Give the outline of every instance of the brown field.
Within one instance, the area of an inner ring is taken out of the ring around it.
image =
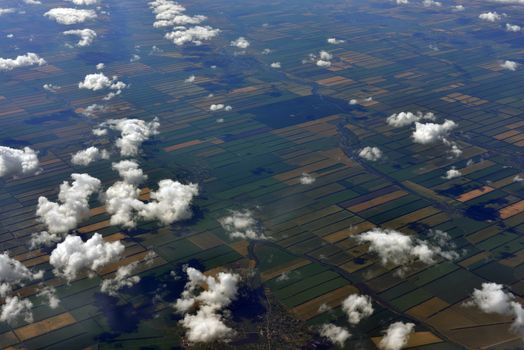
[[[69,312],[57,315],[38,322],[33,323],[28,325],[14,330],[15,333],[21,341],[23,341],[42,335],[51,331],[59,329],[75,323],[76,321],[72,315]]]
[[[520,213],[524,211],[524,200],[522,200],[518,202],[508,206],[499,210],[500,217],[503,219],[506,219]]]
[[[308,301],[291,309],[292,313],[302,320],[307,320],[313,318],[319,314],[319,307],[323,304],[325,304],[331,308],[337,308],[347,296],[354,293],[358,293],[358,289],[350,285],[347,285],[325,294],[321,296],[314,299]]]
[[[282,273],[294,270],[303,266],[307,265],[312,262],[304,259],[299,259],[291,262],[288,265],[282,266],[277,267],[261,273],[261,280],[264,282],[273,278],[280,276]]]
[[[465,202],[473,199],[488,193],[494,190],[494,188],[489,186],[483,186],[483,187],[468,192],[458,196],[456,199],[461,202]]]

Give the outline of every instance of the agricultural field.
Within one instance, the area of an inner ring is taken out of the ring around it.
[[[46,63],[3,70],[0,60],[0,146],[19,149],[29,147],[38,152],[39,172],[0,177],[0,248],[28,269],[43,276],[14,285],[11,294],[30,302],[31,319],[0,319],[0,348],[13,349],[401,349],[523,349],[524,326],[515,327],[519,315],[507,310],[487,312],[471,298],[489,282],[502,287],[508,300],[519,305],[524,297],[524,137],[523,32],[507,31],[505,22],[524,25],[524,5],[518,1],[473,1],[465,3],[444,0],[438,5],[417,1],[361,0],[341,1],[277,0],[263,3],[255,0],[179,1],[189,14],[207,16],[205,24],[221,30],[213,39],[178,45],[164,37],[165,30],[153,26],[156,16],[147,0],[100,0],[94,8],[98,18],[75,26],[64,25],[42,15],[53,8],[76,7],[71,2],[52,0],[37,4],[7,0],[0,7],[15,9],[0,15],[0,57],[12,57],[35,51]],[[229,337],[191,340],[186,315],[175,310],[191,282],[189,267],[201,271],[205,292],[222,276],[238,276],[238,290],[219,315]],[[79,221],[48,245],[31,244],[44,231],[53,234],[51,225],[42,218],[40,197],[63,203],[62,186],[74,174],[87,174],[101,181]],[[113,243],[123,248],[118,258],[65,279],[52,255],[67,235],[80,237],[83,243],[99,236],[103,236],[99,248]],[[136,186],[136,223],[117,222],[108,205],[109,189],[122,179],[113,164],[124,159],[136,161],[145,176]],[[164,179],[199,186],[182,214],[171,220],[147,211],[160,201],[158,188]],[[159,124],[157,132],[145,137],[138,152],[126,158],[117,138],[125,136],[111,122],[128,118]],[[368,234],[400,233],[428,251],[396,250],[385,258]],[[344,300],[352,294],[369,296],[374,312],[358,322],[349,322]],[[400,348],[385,346],[386,330],[394,323],[413,325]],[[84,25],[97,32],[94,42],[83,48],[61,32]],[[110,153],[87,165],[71,163],[72,155],[89,147],[105,148]],[[103,90],[78,88],[86,75],[102,72],[113,80]],[[126,266],[133,266],[132,277],[115,293],[103,293],[100,286],[107,280],[116,280]],[[326,323],[345,328],[352,335],[337,345],[319,331]],[[418,143],[416,134],[421,123],[453,126]],[[390,121],[391,116],[409,112],[415,120],[401,125]],[[502,17],[494,21],[480,19],[479,14],[496,10]],[[52,307],[42,290],[51,290],[60,303]],[[249,40],[248,45],[232,44],[239,36]],[[0,264],[0,285],[7,279]],[[124,88],[113,87],[117,80],[126,83]],[[4,304],[12,297],[0,294]],[[515,69],[504,68],[509,60]]]

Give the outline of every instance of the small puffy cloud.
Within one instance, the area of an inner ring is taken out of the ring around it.
[[[316,62],[317,67],[318,66],[321,67],[326,68],[331,66],[331,62],[330,61],[326,61],[321,59]]]
[[[507,60],[504,61],[504,62],[500,64],[500,67],[506,70],[515,71],[516,71],[519,65],[518,63],[513,61]]]
[[[236,47],[238,48],[245,49],[249,47],[250,45],[249,41],[243,37],[240,37],[235,40],[230,42],[230,46]]]
[[[483,283],[480,289],[474,289],[471,300],[465,303],[466,306],[475,306],[485,313],[511,316],[513,321],[510,327],[511,331],[517,334],[524,339],[524,310],[520,303],[515,301],[515,297],[512,293],[505,291],[503,286],[499,284],[490,282],[488,283]]]
[[[27,281],[31,281],[35,279],[39,279],[42,275],[39,273],[32,273],[27,267],[17,260],[12,258],[5,252],[2,254],[0,254],[0,297],[5,297],[7,293],[11,291],[12,287],[22,284]]]
[[[261,54],[266,55],[270,55],[268,54],[272,53],[272,50],[268,48],[266,48],[262,50]]]
[[[422,2],[423,6],[428,7],[441,7],[442,5],[442,3],[438,1],[432,0],[423,0]]]
[[[109,99],[116,95],[119,95],[123,89],[124,89],[128,86],[123,82],[118,80],[117,76],[113,76],[111,79],[102,73],[93,73],[85,76],[84,81],[79,82],[78,87],[81,89],[88,89],[93,91],[97,91],[105,89],[113,90],[114,92],[110,93],[105,99]]]
[[[7,14],[15,13],[16,11],[16,9],[12,8],[0,8],[0,16]]]
[[[139,152],[142,144],[153,136],[158,134],[160,125],[157,118],[155,118],[150,122],[145,122],[144,120],[136,119],[128,119],[124,118],[122,119],[111,119],[101,124],[100,126],[109,128],[109,129],[118,131],[121,133],[121,137],[116,141],[116,145],[120,150],[121,156],[125,157],[136,156]]]
[[[31,237],[29,244],[31,250],[32,249],[38,248],[44,246],[51,246],[60,241],[61,237],[55,234],[50,234],[50,233],[46,231],[41,231],[43,232],[33,233]]]
[[[376,228],[356,236],[357,241],[361,243],[369,243],[368,251],[377,254],[383,266],[392,265],[400,265],[399,275],[405,272],[408,265],[417,260],[422,262],[427,265],[435,264],[439,257],[449,260],[457,258],[458,254],[452,250],[445,250],[448,245],[449,237],[444,231],[437,231],[433,232],[432,241],[427,241],[421,240],[394,230]]]
[[[136,261],[131,264],[119,267],[115,274],[114,278],[108,279],[104,279],[102,283],[100,288],[101,292],[113,296],[117,296],[119,291],[124,288],[129,288],[140,282],[140,277],[136,275],[134,276],[132,275],[138,264]]]
[[[195,75],[192,75],[190,76],[183,81],[187,83],[192,83],[194,82],[196,78]]]
[[[98,2],[98,0],[67,0],[78,6],[85,6],[96,5]]]
[[[506,23],[506,31],[511,32],[520,32],[522,30],[521,26],[508,23]]]
[[[405,5],[409,3],[409,1],[407,0],[395,0],[397,5]]]
[[[125,247],[120,241],[110,242],[105,242],[99,233],[95,233],[92,237],[85,242],[78,236],[68,235],[63,242],[59,243],[50,256],[49,263],[53,266],[55,275],[66,278],[69,281],[73,280],[80,272],[85,271],[92,274],[98,269],[109,264],[117,261],[124,251]]]
[[[381,150],[377,147],[373,147],[367,146],[359,151],[359,157],[360,157],[369,161],[377,161],[382,158],[383,154]]]
[[[446,138],[453,129],[457,127],[457,124],[453,121],[449,120],[445,120],[443,124],[429,123],[422,124],[424,123],[415,122],[415,130],[412,135],[413,140],[415,143],[426,144],[430,144],[439,141],[445,142]]]
[[[462,173],[454,167],[450,168],[452,169],[447,170],[446,174],[444,178],[449,180],[455,178],[462,176]]]
[[[524,178],[519,175],[516,175],[513,179],[512,181],[515,182],[524,182]]]
[[[369,296],[355,294],[351,294],[343,301],[342,306],[342,310],[346,313],[349,322],[353,325],[359,324],[361,320],[372,315],[374,311],[371,301]]]
[[[494,22],[499,21],[502,17],[501,15],[496,12],[484,12],[486,13],[482,13],[479,15],[479,19],[490,22]]]
[[[136,54],[133,54],[131,58],[130,57],[130,62],[136,62],[140,60],[141,58],[142,57]]]
[[[69,25],[78,24],[90,20],[97,18],[97,13],[93,10],[84,9],[66,8],[52,8],[43,15],[55,21],[60,24]]]
[[[93,146],[86,149],[79,151],[73,155],[71,160],[72,164],[86,166],[92,163],[101,159],[109,159],[109,153],[105,150],[101,150]]]
[[[156,28],[191,25],[199,24],[206,20],[208,17],[200,15],[190,16],[183,14],[186,10],[183,6],[170,0],[156,0],[149,3],[150,7],[155,15],[155,21],[153,25]]]
[[[37,296],[47,299],[48,305],[51,309],[55,309],[59,306],[60,302],[60,300],[56,295],[56,290],[53,286],[49,286],[42,289],[38,292]]]
[[[183,327],[187,329],[186,337],[190,343],[207,343],[217,341],[228,341],[234,333],[234,330],[228,327],[224,322],[224,317],[221,312],[225,308],[236,298],[238,290],[238,285],[240,281],[240,276],[232,273],[220,272],[216,277],[210,276],[206,276],[196,269],[188,267],[186,271],[189,279],[181,296],[174,305],[175,310],[179,313],[184,314],[184,318],[180,321]],[[192,315],[191,310],[196,310]]]
[[[47,83],[43,85],[43,89],[49,92],[54,93],[58,91],[56,90],[62,89],[60,88],[62,87]]]
[[[158,182],[159,187],[157,191],[151,191],[150,196],[151,200],[140,210],[139,215],[146,220],[158,220],[164,225],[168,225],[174,222],[188,219],[192,217],[191,206],[194,197],[198,195],[199,191],[198,185],[191,183],[186,185],[169,179],[165,179]]]
[[[97,70],[101,70],[105,68],[105,64],[103,63],[99,63],[95,66]]]
[[[40,58],[37,54],[33,53],[27,53],[24,55],[18,55],[15,59],[5,58],[0,58],[0,71],[10,71],[14,69],[22,67],[26,67],[36,65],[41,66],[46,64],[46,61],[42,58]]]
[[[204,41],[208,41],[212,39],[217,36],[221,30],[213,28],[209,26],[195,26],[187,28],[183,27],[174,27],[177,29],[173,31],[165,34],[165,38],[173,42],[175,45],[180,46],[188,43],[192,43],[197,46],[201,45]]]
[[[225,105],[223,104],[211,104],[209,110],[212,111],[216,111],[224,109]]]
[[[64,31],[63,34],[66,35],[71,35],[78,36],[79,40],[76,45],[79,47],[86,47],[92,44],[92,43],[97,36],[96,32],[94,30],[90,29],[75,29],[77,30],[72,30]]]
[[[253,211],[247,210],[235,211],[231,211],[229,215],[220,219],[219,221],[223,228],[229,235],[232,238],[250,239],[255,240],[267,239],[267,238],[262,231],[260,224],[254,217]]]
[[[107,111],[107,107],[103,105],[100,105],[95,103],[88,106],[82,110],[81,110],[80,114],[89,118],[91,118],[95,117],[100,113],[106,112]]]
[[[379,344],[379,348],[386,350],[399,350],[403,348],[407,343],[411,334],[414,330],[415,324],[411,323],[396,322],[391,324],[385,332],[385,334],[381,340]]]
[[[410,112],[402,112],[393,114],[386,119],[387,124],[393,127],[397,128],[407,126],[419,121],[423,120],[427,120],[434,121],[436,118],[434,114],[430,112],[426,113],[419,112],[414,113]]]
[[[343,347],[345,343],[351,336],[347,329],[335,325],[330,323],[326,324],[323,324],[320,329],[320,335],[328,339],[332,343],[337,345]]]
[[[462,5],[455,5],[451,7],[452,9],[452,11],[457,12],[464,11],[465,9],[466,8]]]
[[[279,69],[281,68],[281,63],[279,62],[275,62],[271,63],[270,67],[272,68]]]
[[[41,3],[41,1],[37,0],[23,0],[24,3],[31,5],[40,5]]]
[[[33,305],[28,299],[21,299],[17,296],[8,296],[5,300],[5,302],[1,309],[0,316],[0,321],[5,322],[11,324],[21,319],[28,323],[33,323],[33,317],[31,309]]]
[[[308,185],[312,184],[317,180],[313,176],[307,173],[302,173],[299,179],[299,182],[303,185]]]
[[[27,146],[23,150],[2,146],[0,146],[0,177],[14,176],[15,177],[19,176],[36,174],[40,171],[39,162],[36,152]]]
[[[58,196],[58,202],[51,202],[44,196],[39,197],[36,214],[41,222],[46,225],[47,229],[50,234],[64,234],[71,230],[76,228],[80,222],[90,217],[89,199],[91,195],[99,191],[101,184],[99,180],[87,174],[80,174],[74,173],[70,176],[73,180],[72,186],[65,180],[60,186],[60,190]]]
[[[115,183],[105,192],[105,200],[107,212],[111,215],[111,224],[116,225],[121,225],[125,227],[135,227],[138,220],[158,220],[164,225],[168,225],[174,222],[191,218],[192,214],[191,209],[191,204],[193,199],[198,193],[198,185],[192,184],[184,185],[177,181],[169,180],[161,180],[159,183],[159,190],[150,192],[150,200],[147,204],[139,200],[140,189],[136,186],[147,178],[138,167],[138,164],[132,161],[120,161],[122,162],[113,164],[113,169],[118,171],[123,180]]]
[[[344,40],[337,39],[334,37],[330,38],[328,38],[327,41],[330,45],[331,44],[336,45],[341,44],[345,42]]]

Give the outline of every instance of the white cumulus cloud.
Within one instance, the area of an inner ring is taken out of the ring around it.
[[[3,146],[0,146],[0,177],[30,175],[38,173],[40,170],[38,157],[35,151],[28,147],[21,150]]]
[[[28,323],[33,323],[33,317],[31,309],[33,305],[28,299],[21,299],[17,296],[8,296],[5,300],[5,302],[1,309],[0,316],[0,321],[9,323],[10,324],[15,322],[21,319]]]
[[[236,47],[238,48],[245,49],[249,47],[250,46],[250,42],[246,39],[244,37],[240,37],[230,42],[230,46]]]
[[[0,71],[10,71],[14,69],[22,67],[26,67],[36,65],[41,66],[47,63],[45,60],[34,53],[27,53],[24,55],[18,55],[15,59],[7,58],[0,58]]]
[[[410,125],[416,122],[423,120],[428,120],[433,121],[436,119],[434,114],[430,112],[426,113],[419,112],[414,113],[410,112],[402,112],[393,114],[386,119],[387,124],[391,126],[396,128]]]
[[[97,13],[93,10],[84,9],[66,8],[52,8],[43,15],[55,21],[60,24],[67,25],[79,24],[80,23],[97,18]]]
[[[369,161],[377,161],[382,158],[383,154],[381,150],[377,147],[372,147],[369,146],[365,147],[359,151],[359,157],[360,157]]]
[[[69,281],[73,280],[80,272],[85,271],[92,274],[98,269],[111,263],[116,262],[124,251],[124,246],[120,241],[110,242],[105,242],[99,233],[95,233],[92,237],[85,242],[78,236],[68,235],[63,242],[59,243],[55,249],[51,252],[49,263],[53,266],[55,275],[66,278]]]
[[[415,324],[411,323],[396,322],[391,324],[385,332],[385,334],[381,340],[379,344],[379,348],[386,350],[399,350],[403,348],[407,343],[411,334],[414,330]]]
[[[111,119],[101,124],[100,126],[115,130],[120,132],[121,136],[116,142],[116,146],[120,149],[121,156],[128,157],[138,155],[141,145],[151,137],[158,134],[160,125],[157,118],[155,118],[150,122],[138,119],[128,119],[125,118],[121,119]]]
[[[351,294],[343,301],[342,305],[342,309],[346,314],[350,323],[354,325],[358,324],[363,319],[372,315],[374,311],[371,301],[369,296],[355,294]]]
[[[216,277],[210,276],[206,276],[196,269],[188,267],[186,271],[188,277],[188,281],[181,296],[174,305],[175,310],[179,313],[184,314],[184,318],[180,322],[187,331],[186,336],[189,342],[194,343],[207,343],[215,341],[226,341],[234,335],[234,330],[227,326],[224,321],[222,310],[228,306],[236,298],[238,290],[238,285],[240,281],[240,276],[236,274],[223,272],[219,272]]]
[[[415,130],[412,134],[413,141],[416,143],[425,144],[429,144],[434,143],[438,141],[446,142],[446,138],[452,130],[456,128],[457,124],[453,121],[449,120],[445,120],[443,124],[429,123],[422,124],[424,123],[415,122]]]
[[[494,22],[499,21],[502,17],[501,15],[496,12],[484,12],[486,13],[482,13],[479,15],[479,19],[490,22]]]
[[[335,325],[330,323],[326,324],[323,324],[320,329],[320,335],[328,339],[332,343],[337,345],[343,347],[345,343],[351,336],[347,329]]]
[[[101,184],[99,180],[87,174],[80,174],[74,173],[70,177],[74,180],[71,186],[66,180],[61,184],[57,202],[53,202],[42,196],[38,200],[38,204],[36,213],[40,221],[46,225],[47,229],[50,234],[64,234],[73,229],[77,228],[78,224],[90,216],[89,199],[91,195],[99,191]]]
[[[258,221],[254,217],[253,211],[247,210],[235,211],[236,210],[231,211],[229,215],[220,219],[219,221],[223,228],[229,235],[232,238],[250,239],[255,240],[267,239],[262,230]]]
[[[72,164],[86,166],[98,160],[103,159],[109,159],[109,153],[105,150],[101,150],[98,148],[93,146],[86,149],[79,151],[73,155],[71,160]]]
[[[505,60],[504,62],[500,64],[500,67],[504,69],[512,71],[516,71],[519,65],[517,62],[508,60]]]
[[[64,31],[63,34],[66,35],[71,35],[78,36],[79,40],[76,45],[79,47],[86,47],[92,44],[95,39],[97,36],[96,32],[94,30],[86,28],[87,29],[80,29]]]

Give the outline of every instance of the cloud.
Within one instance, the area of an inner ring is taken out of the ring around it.
[[[101,70],[105,68],[105,64],[103,63],[99,63],[94,67],[98,70]]]
[[[430,112],[424,114],[420,111],[415,113],[409,112],[402,112],[393,114],[386,119],[387,124],[393,127],[397,128],[407,126],[419,121],[424,120],[429,120],[434,121],[436,118],[434,114]]]
[[[96,32],[94,30],[88,29],[75,29],[77,30],[72,30],[64,31],[63,34],[66,35],[74,35],[79,37],[81,39],[77,42],[76,46],[81,47],[86,47],[92,44],[92,43],[97,36]]]
[[[30,242],[29,243],[30,249],[35,249],[42,246],[49,246],[53,245],[61,240],[61,237],[55,234],[50,234],[50,233],[46,231],[41,231],[43,232],[33,233],[31,236]]]
[[[180,322],[183,327],[187,329],[186,338],[192,343],[220,341],[227,341],[234,333],[233,329],[229,328],[224,322],[224,318],[221,311],[229,305],[236,298],[238,290],[238,285],[240,281],[240,276],[236,274],[223,272],[219,272],[217,277],[203,275],[200,271],[189,266],[186,271],[189,279],[181,296],[173,306],[178,313],[185,314],[184,318]],[[191,309],[196,310],[196,313],[190,314]]]
[[[240,37],[230,42],[230,46],[236,47],[238,48],[245,49],[249,47],[250,45],[249,41],[243,37]]]
[[[313,176],[307,173],[302,173],[300,177],[299,182],[304,185],[308,185],[313,184],[316,180]]]
[[[71,160],[72,164],[86,166],[98,160],[103,159],[109,159],[110,156],[107,150],[101,150],[93,146],[86,149],[79,151],[73,155]]]
[[[192,75],[190,76],[183,81],[187,83],[192,83],[194,82],[196,78],[195,75]]]
[[[452,11],[457,12],[464,11],[465,9],[466,8],[462,5],[455,5],[451,7],[452,9]]]
[[[363,158],[369,161],[378,161],[383,155],[382,151],[377,147],[373,147],[367,146],[359,151],[359,157]]]
[[[93,73],[85,76],[84,81],[79,82],[78,87],[81,89],[88,89],[93,91],[97,91],[105,89],[114,90],[114,91],[106,96],[106,100],[110,99],[115,96],[120,94],[122,90],[128,86],[123,82],[118,80],[117,76],[113,76],[111,79],[102,73]]]
[[[76,278],[79,273],[86,270],[89,274],[93,274],[96,270],[111,263],[118,261],[124,251],[125,247],[120,241],[110,242],[105,242],[99,233],[95,233],[92,237],[85,242],[78,236],[68,235],[63,242],[59,243],[50,256],[49,263],[53,266],[55,275],[63,277],[70,281]]]
[[[453,121],[449,120],[445,120],[443,124],[429,123],[422,124],[424,123],[415,122],[415,130],[412,135],[413,141],[420,144],[429,144],[434,143],[438,141],[446,142],[446,138],[453,129],[457,127],[457,124]]]
[[[3,146],[0,146],[0,177],[15,176],[13,177],[37,174],[40,170],[38,157],[36,152],[29,147],[25,147],[21,150]]]
[[[60,190],[58,196],[58,202],[51,202],[44,196],[39,197],[36,214],[41,222],[45,224],[50,234],[64,234],[77,227],[80,222],[90,217],[89,199],[91,195],[99,191],[101,184],[99,180],[87,174],[82,174],[74,173],[70,176],[73,180],[72,186],[65,180],[60,186]]]
[[[128,119],[124,118],[122,119],[110,119],[100,125],[102,127],[106,127],[110,129],[118,131],[121,133],[121,137],[116,141],[116,145],[120,150],[121,156],[126,157],[133,156],[137,156],[143,143],[153,136],[158,134],[160,125],[157,118],[154,118],[150,123],[139,119]]]
[[[384,336],[381,340],[379,344],[379,348],[386,350],[399,350],[403,348],[407,343],[411,334],[414,330],[415,324],[411,323],[396,322],[391,324],[385,332]]]
[[[409,3],[409,1],[407,0],[396,0],[396,4],[399,5],[405,5]]]
[[[202,15],[190,16],[183,14],[186,10],[183,6],[175,2],[167,0],[157,0],[149,3],[150,7],[155,15],[156,20],[153,25],[156,28],[200,24],[208,18]]]
[[[320,51],[318,56],[314,54],[309,54],[307,58],[302,61],[303,64],[308,63],[315,63],[317,66],[322,67],[326,67],[326,68],[331,66],[331,60],[333,57],[329,52],[325,51]]]
[[[43,15],[55,21],[60,24],[67,25],[79,24],[80,23],[97,18],[97,13],[93,10],[84,9],[64,8],[52,8]]]
[[[510,327],[511,331],[519,335],[524,340],[524,310],[521,305],[521,304],[515,301],[515,297],[512,293],[504,291],[504,287],[500,284],[489,282],[482,284],[481,289],[474,289],[471,301],[465,303],[466,306],[476,306],[482,311],[489,314],[496,314],[510,316],[514,319]]]
[[[503,17],[496,12],[484,12],[486,13],[482,13],[479,15],[479,19],[490,22],[494,22],[498,21]]]
[[[343,347],[345,343],[351,336],[351,334],[345,328],[334,325],[334,324],[329,323],[327,324],[323,324],[320,329],[320,335],[328,339],[332,343],[337,345]]]
[[[0,16],[5,15],[3,14],[8,14],[15,13],[16,11],[16,9],[12,8],[0,8]]]
[[[506,23],[506,31],[511,32],[520,32],[522,30],[521,26],[508,23]]]
[[[98,0],[67,0],[78,6],[87,6],[94,5],[98,3]]]
[[[107,212],[111,215],[111,225],[121,225],[125,227],[135,227],[138,220],[158,220],[164,225],[168,225],[176,221],[188,219],[192,216],[191,207],[192,200],[198,193],[198,185],[192,184],[184,185],[177,181],[167,180],[162,180],[158,183],[159,189],[150,193],[150,200],[147,204],[139,200],[140,191],[137,186],[147,178],[138,167],[134,161],[120,161],[122,162],[113,164],[113,169],[118,171],[123,180],[115,183],[105,191],[105,200]]]
[[[327,41],[330,45],[331,44],[336,45],[341,44],[345,42],[344,40],[337,39],[334,37],[330,38],[328,38]]]
[[[422,2],[423,6],[428,7],[433,7],[431,6],[440,7],[442,6],[442,3],[434,0],[423,0]]]
[[[406,266],[417,260],[427,265],[435,264],[437,259],[440,257],[451,261],[459,256],[454,250],[444,250],[448,247],[449,236],[445,232],[437,230],[432,233],[431,241],[427,241],[421,240],[394,230],[376,228],[356,236],[358,243],[369,243],[368,252],[377,254],[383,266],[392,265],[400,265],[399,274],[403,274],[406,270]]]
[[[138,214],[146,220],[158,220],[164,225],[168,225],[174,222],[188,219],[192,217],[191,204],[194,197],[198,195],[199,191],[198,185],[191,183],[186,185],[169,179],[165,179],[158,182],[159,187],[157,191],[151,191],[150,196],[151,200],[143,206]]]
[[[342,306],[342,310],[347,314],[348,320],[352,325],[356,325],[363,319],[372,315],[374,311],[371,301],[369,296],[355,294],[351,294],[343,301]]]
[[[268,239],[267,238],[262,231],[259,222],[255,219],[252,211],[246,209],[239,211],[232,210],[229,215],[220,219],[219,221],[222,226],[232,239],[236,238],[258,240]]]
[[[450,179],[456,178],[462,176],[462,173],[454,167],[450,168],[452,169],[447,170],[446,174],[444,178],[449,180]]]
[[[61,89],[61,86],[57,86],[52,84],[44,84],[43,86],[44,90],[45,90],[49,92],[53,93],[57,92],[57,90]]]
[[[41,66],[47,63],[44,59],[39,57],[36,53],[27,53],[24,55],[19,55],[14,59],[6,58],[0,58],[0,71],[11,71],[16,68],[25,67],[36,65]]]
[[[118,296],[118,291],[124,288],[129,288],[140,282],[140,277],[136,275],[131,276],[138,265],[137,261],[132,263],[124,266],[119,267],[112,279],[104,279],[102,283],[100,288],[101,292],[113,296]]]
[[[280,69],[281,67],[281,63],[279,62],[275,62],[271,63],[270,67],[276,69]]]
[[[180,46],[188,43],[192,43],[198,46],[202,45],[203,41],[208,41],[212,39],[217,36],[221,30],[213,28],[209,26],[195,26],[189,28],[181,27],[171,32],[165,34],[165,38],[173,42],[175,45]]]
[[[33,305],[28,299],[21,299],[17,296],[7,296],[3,305],[0,314],[0,321],[5,322],[11,324],[22,318],[27,323],[33,323],[33,317],[31,309]]]
[[[230,111],[233,109],[232,106],[228,105],[227,106],[223,104],[211,104],[209,110],[214,112],[215,111],[225,110],[226,111]]]
[[[37,296],[42,297],[47,299],[48,305],[51,309],[55,309],[59,306],[60,302],[60,300],[56,295],[56,290],[53,286],[49,286],[42,289],[38,292]]]
[[[500,64],[500,66],[501,68],[512,71],[516,71],[517,67],[518,69],[519,64],[516,62],[508,60],[507,60]]]
[[[103,105],[100,105],[95,103],[90,105],[83,109],[80,113],[81,114],[89,118],[95,117],[100,113],[106,112],[107,111],[107,107]]]
[[[42,277],[41,273],[34,273],[30,271],[27,267],[17,260],[9,257],[8,253],[4,252],[3,254],[0,254],[0,297],[4,297],[11,291],[13,286],[22,285],[26,281],[31,281]]]
[[[26,4],[33,5],[40,5],[41,3],[41,1],[37,0],[24,0],[22,1]]]

